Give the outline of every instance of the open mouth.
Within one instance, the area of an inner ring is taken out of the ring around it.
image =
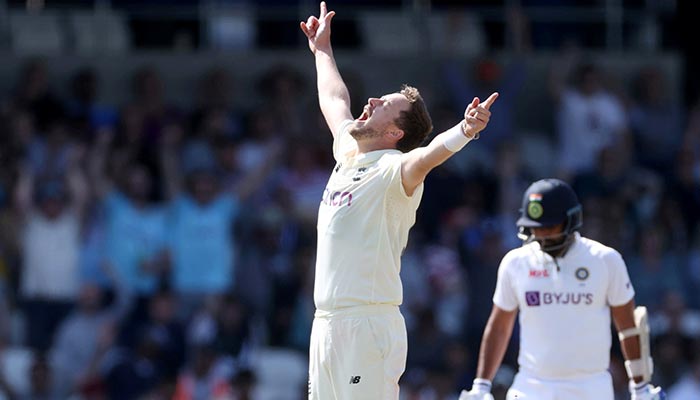
[[[367,106],[365,106],[362,113],[357,119],[357,121],[364,121],[368,120],[371,115],[371,109]]]

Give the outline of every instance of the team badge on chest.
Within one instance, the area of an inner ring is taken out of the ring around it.
[[[585,267],[580,267],[575,270],[575,276],[578,280],[583,281],[587,279],[588,279],[589,275],[590,275],[589,270]]]

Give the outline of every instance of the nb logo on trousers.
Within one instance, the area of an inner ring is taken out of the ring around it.
[[[351,376],[349,383],[350,384],[358,384],[360,382],[361,378],[361,376]]]

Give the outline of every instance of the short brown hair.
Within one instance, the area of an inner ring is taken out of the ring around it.
[[[432,121],[422,97],[417,88],[407,85],[403,85],[399,93],[405,96],[409,101],[411,105],[409,109],[405,111],[401,111],[399,116],[395,121],[396,126],[403,131],[404,135],[397,143],[397,149],[403,152],[407,152],[421,145],[433,129]]]

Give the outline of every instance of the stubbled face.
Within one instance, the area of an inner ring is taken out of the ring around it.
[[[562,234],[564,227],[564,223],[553,226],[537,228],[531,228],[531,231],[534,237],[535,241],[539,242],[542,248],[545,248],[561,244],[566,239]]]
[[[410,107],[410,103],[406,97],[399,93],[391,93],[378,98],[369,98],[361,115],[354,121],[354,125],[350,130],[350,134],[357,140],[379,137],[385,133],[387,129],[393,126],[395,121],[399,116],[401,111],[407,111]]]

